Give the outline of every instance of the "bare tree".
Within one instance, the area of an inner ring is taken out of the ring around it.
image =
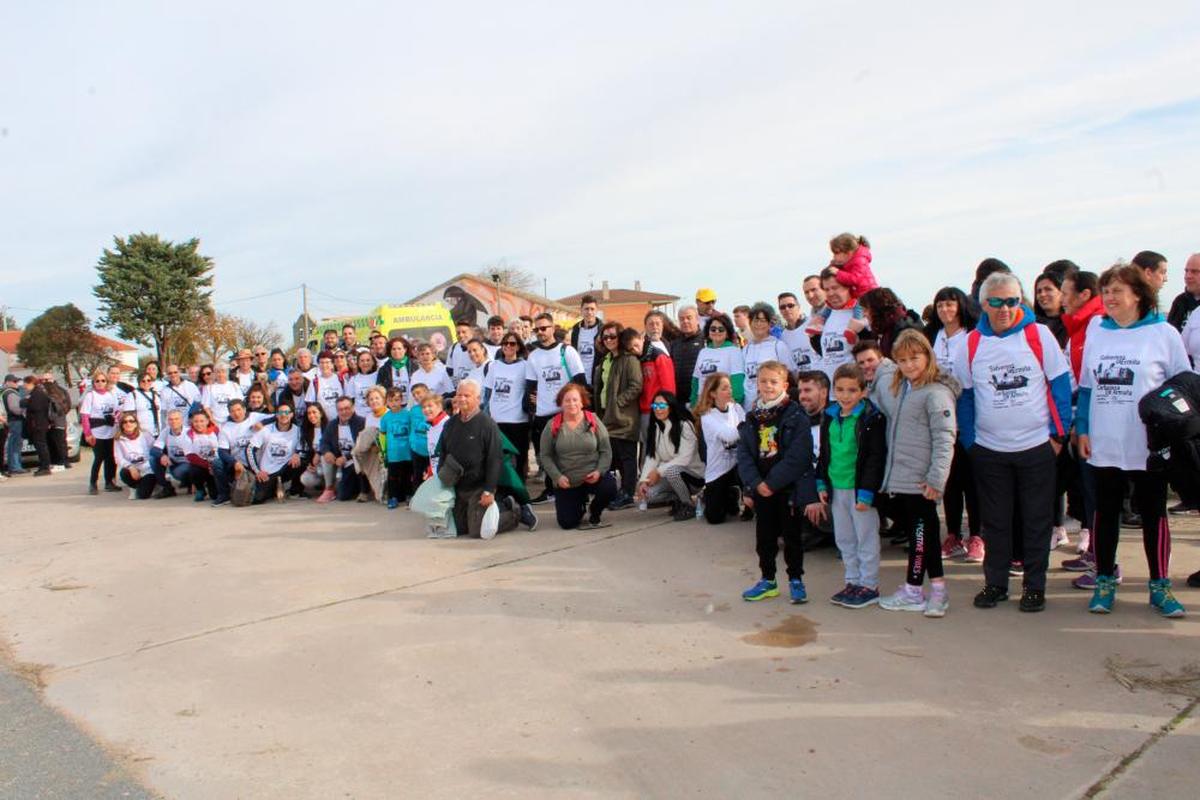
[[[538,288],[539,280],[535,274],[519,265],[510,263],[506,258],[500,258],[495,261],[485,265],[477,272],[478,276],[489,281],[494,280],[493,276],[499,276],[499,283],[515,289],[527,291],[534,291]]]
[[[262,325],[258,324],[252,320],[241,317],[231,317],[234,327],[233,338],[236,349],[262,347],[269,349],[282,346],[283,337],[272,321]]]
[[[173,345],[171,355],[181,363],[211,363],[226,357],[236,344],[236,319],[230,315],[210,311],[199,315],[178,332],[176,336],[177,346]]]

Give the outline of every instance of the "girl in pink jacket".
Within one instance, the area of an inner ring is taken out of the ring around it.
[[[872,257],[868,242],[865,237],[843,232],[829,241],[832,257],[830,266],[837,269],[836,281],[848,289],[852,300],[856,300],[866,292],[879,286],[871,268]],[[810,335],[818,335],[822,331],[825,321],[832,311],[827,307],[813,315],[805,331]],[[855,312],[847,330],[857,336],[866,326],[861,307],[855,302]]]

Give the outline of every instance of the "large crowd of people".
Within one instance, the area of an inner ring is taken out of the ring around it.
[[[715,291],[703,287],[674,317],[652,309],[637,327],[601,318],[596,297],[583,296],[578,322],[564,330],[548,312],[529,319],[456,320],[458,341],[442,357],[432,344],[373,332],[361,343],[352,324],[324,334],[320,351],[241,350],[226,364],[146,366],[132,386],[118,367],[94,373],[77,406],[83,437],[92,450],[88,491],[128,492],[135,500],[188,494],[196,503],[248,505],[295,496],[326,504],[375,501],[424,515],[431,536],[480,536],[540,523],[535,507],[551,503],[561,529],[607,527],[612,512],[663,507],[674,520],[753,521],[760,577],[742,596],[752,602],[780,595],[776,566],[781,540],[790,601],[805,603],[804,552],[825,540],[838,547],[846,584],[830,601],[851,610],[872,606],[942,617],[949,607],[943,562],[954,558],[982,564],[983,583],[972,604],[989,609],[1008,599],[1012,579],[1020,580],[1020,610],[1041,611],[1052,550],[1074,548],[1061,567],[1078,573],[1073,585],[1090,591],[1089,612],[1111,613],[1122,578],[1117,556],[1120,529],[1140,529],[1149,572],[1149,604],[1165,618],[1185,615],[1170,580],[1170,517],[1200,511],[1199,446],[1152,436],[1171,414],[1198,413],[1193,367],[1200,355],[1200,253],[1187,259],[1184,290],[1162,315],[1159,296],[1169,269],[1165,256],[1146,250],[1097,274],[1063,260],[1049,263],[1028,286],[998,258],[982,260],[966,288],[948,286],[914,306],[877,280],[867,239],[846,233],[832,238],[830,265],[776,296],[722,312]],[[41,476],[68,467],[65,431],[71,396],[50,378],[6,376],[3,392],[5,475],[21,474],[21,440],[35,445]],[[880,587],[880,547],[888,540],[908,547],[905,582],[889,594]],[[540,475],[531,495],[531,449]],[[1172,391],[1173,406],[1154,401]],[[1180,499],[1168,509],[1169,487]]]

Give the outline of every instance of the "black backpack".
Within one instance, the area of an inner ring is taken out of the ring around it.
[[[1200,375],[1189,371],[1177,374],[1143,397],[1138,404],[1139,415],[1147,430],[1147,442],[1150,453],[1146,468],[1151,471],[1164,471],[1170,458],[1184,459],[1192,470],[1200,470]]]

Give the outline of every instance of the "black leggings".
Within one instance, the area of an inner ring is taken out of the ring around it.
[[[1169,526],[1166,512],[1167,482],[1165,474],[1142,471],[1127,471],[1112,467],[1093,467],[1096,485],[1097,513],[1094,534],[1098,576],[1112,576],[1115,569],[1120,530],[1120,518],[1127,485],[1132,482],[1134,500],[1142,517],[1143,543],[1151,580],[1168,577],[1171,543]]]
[[[135,480],[132,475],[128,467],[119,471],[120,480],[131,488],[135,490],[137,499],[146,499],[150,497],[154,489],[157,482],[155,477],[152,471],[142,471],[139,478]]]
[[[932,580],[944,577],[940,543],[940,528],[935,502],[917,494],[894,494],[891,499],[903,512],[910,525],[908,532],[908,558],[906,578],[907,583],[914,586],[922,585],[926,573]]]
[[[964,504],[967,518],[968,531],[971,536],[979,535],[980,528],[979,505],[977,489],[973,476],[970,458],[962,445],[956,442],[950,471],[945,488],[943,501],[948,534],[961,536]]]
[[[627,497],[632,497],[636,489],[637,483],[637,461],[638,441],[612,437],[610,441],[612,452],[612,467],[620,473],[620,492]]]
[[[776,560],[779,549],[778,540],[781,535],[784,540],[784,557],[788,579],[800,579],[803,574],[803,549],[800,524],[790,505],[787,491],[779,491],[769,497],[754,496],[754,506],[756,513],[756,549],[762,579],[774,581],[776,576]]]
[[[733,467],[723,475],[706,484],[703,491],[704,507],[704,517],[709,524],[720,524],[725,521],[726,517],[736,517],[739,513],[739,503],[741,486],[736,467]]]
[[[524,422],[522,423],[498,423],[499,430],[504,434],[517,450],[515,461],[515,466],[522,482],[526,482],[528,475],[528,455],[530,440],[530,423]]]
[[[113,485],[116,473],[116,466],[113,448],[113,442],[112,438],[106,439],[96,438],[93,447],[93,461],[90,474],[90,485],[95,487],[102,466],[103,466],[105,485]]]
[[[430,464],[430,458],[413,452],[411,466],[411,489],[410,494],[414,493],[424,480],[425,473]]]
[[[401,502],[407,499],[412,482],[412,461],[387,462],[387,493],[389,498]]]

